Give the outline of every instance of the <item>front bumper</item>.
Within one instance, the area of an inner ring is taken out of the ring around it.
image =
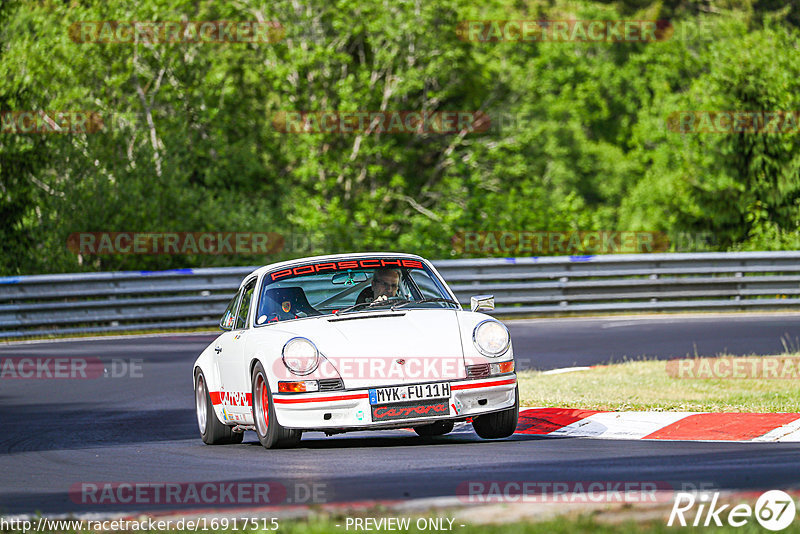
[[[485,379],[450,381],[449,414],[401,419],[395,419],[385,422],[373,421],[368,389],[349,390],[334,392],[287,394],[273,394],[275,414],[279,423],[286,428],[306,430],[330,430],[365,428],[385,428],[423,424],[444,419],[464,419],[513,407],[516,401],[516,375],[512,373]]]

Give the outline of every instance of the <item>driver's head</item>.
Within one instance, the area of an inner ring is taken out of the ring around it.
[[[400,270],[389,268],[380,268],[374,272],[371,285],[373,293],[373,298],[377,298],[381,296],[390,297],[396,296],[400,283]]]

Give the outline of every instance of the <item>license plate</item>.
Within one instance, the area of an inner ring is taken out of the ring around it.
[[[438,416],[450,415],[449,404],[449,399],[442,399],[438,400],[417,401],[398,403],[385,403],[371,406],[372,420],[374,422],[410,419]]]
[[[446,382],[434,383],[389,387],[370,389],[369,393],[370,405],[392,403],[411,402],[430,399],[449,398],[450,394],[450,384]]]

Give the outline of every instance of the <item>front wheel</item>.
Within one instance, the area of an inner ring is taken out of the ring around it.
[[[296,446],[300,441],[302,433],[296,430],[286,429],[279,424],[275,415],[274,404],[264,368],[261,363],[257,363],[252,373],[252,407],[256,430],[260,442],[266,448],[286,448]]]
[[[198,424],[203,442],[210,445],[225,444],[234,444],[243,442],[243,433],[239,433],[233,432],[231,427],[220,422],[215,413],[203,372],[198,369],[195,379],[195,390],[196,412]]]
[[[515,402],[514,407],[500,411],[479,416],[473,419],[473,427],[478,436],[484,439],[493,439],[504,438],[512,435],[516,429],[519,415],[519,398],[518,387],[515,391]]]

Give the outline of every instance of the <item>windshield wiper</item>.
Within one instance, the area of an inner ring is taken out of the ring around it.
[[[374,301],[370,302],[366,302],[358,303],[347,308],[337,311],[334,315],[338,316],[343,313],[350,311],[354,311],[363,307],[371,307],[379,305],[388,305],[390,302],[382,301]]]
[[[409,300],[393,305],[391,309],[393,311],[397,308],[408,304],[412,304],[434,302],[442,302],[454,304],[460,308],[461,307],[460,303],[449,298],[435,297],[428,298],[424,298],[420,299]]]

